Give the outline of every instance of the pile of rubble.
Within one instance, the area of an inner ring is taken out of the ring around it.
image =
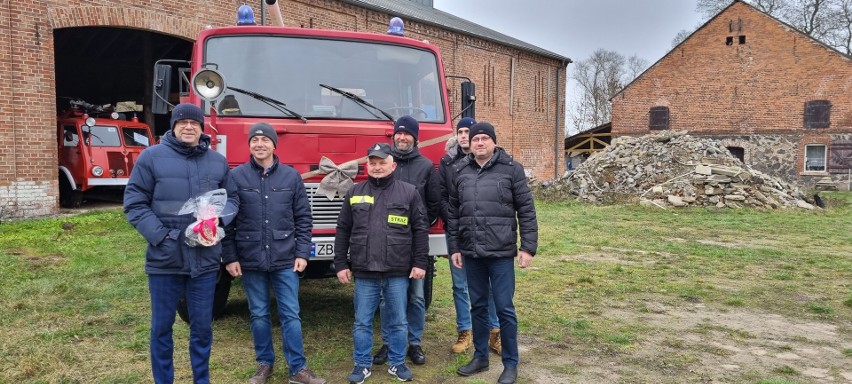
[[[662,208],[677,207],[713,206],[723,208],[757,207],[762,208],[793,208],[816,209],[799,189],[788,183],[750,168],[735,157],[717,141],[706,138],[691,136],[684,132],[669,131],[658,134],[639,137],[622,137],[613,140],[611,145],[604,150],[594,154],[570,174],[540,190],[539,196],[548,199],[572,198],[597,203],[636,201],[644,205],[654,205]]]

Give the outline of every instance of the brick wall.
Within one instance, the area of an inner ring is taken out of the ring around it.
[[[58,179],[54,125],[55,97],[53,29],[86,26],[125,27],[156,32],[191,40],[207,25],[233,25],[236,20],[236,10],[245,1],[171,0],[153,2],[88,0],[22,0],[0,4],[0,43],[5,48],[0,53],[0,94],[5,96],[0,102],[0,204],[2,216],[27,217],[55,213],[58,209]],[[564,165],[562,149],[564,123],[565,67],[557,60],[538,56],[473,37],[459,35],[433,26],[406,20],[407,36],[430,41],[441,48],[446,74],[467,76],[477,84],[477,119],[491,121],[497,129],[498,143],[524,164],[530,175],[542,180],[553,178]],[[280,5],[287,26],[378,32],[385,33],[390,15],[364,9],[333,0],[282,0]],[[450,96],[453,112],[459,112],[459,82],[451,82]],[[255,9],[256,18],[260,19],[260,9]]]
[[[736,2],[702,27],[648,70],[613,99],[613,136],[649,134],[649,108],[659,106],[670,107],[670,129],[723,138],[738,137],[746,152],[746,161],[761,171],[770,171],[806,185],[812,185],[817,179],[830,175],[826,172],[814,174],[803,172],[804,145],[843,140],[852,130],[852,59],[826,47],[742,2]],[[803,129],[804,103],[811,100],[830,100],[831,106],[830,128],[822,129]],[[753,155],[766,150],[758,145],[767,136],[784,136],[776,140],[793,143],[771,158],[786,159],[783,165],[770,165],[765,162],[766,157]],[[725,43],[729,37],[732,41],[730,45]],[[740,45],[741,35],[746,41]]]

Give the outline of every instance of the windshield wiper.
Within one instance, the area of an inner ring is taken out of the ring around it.
[[[373,112],[366,107],[369,107],[380,112],[392,122],[395,120],[392,115],[368,102],[359,96],[354,94],[335,87],[324,84],[319,84],[319,86],[325,88],[342,95],[349,99],[353,100],[360,106],[369,112],[376,117],[381,118]]]
[[[300,119],[305,123],[307,123],[307,119],[298,113],[286,107],[286,104],[282,102],[267,96],[259,94],[255,92],[249,91],[234,87],[227,86],[227,90],[228,89],[247,95],[268,105],[284,113],[288,114],[293,117]]]

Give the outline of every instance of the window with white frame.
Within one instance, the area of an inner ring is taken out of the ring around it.
[[[826,145],[806,145],[805,150],[805,164],[804,171],[813,171],[824,172],[826,169],[826,158],[827,150]]]

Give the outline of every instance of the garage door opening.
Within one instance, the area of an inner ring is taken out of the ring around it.
[[[153,63],[162,58],[190,59],[192,42],[175,37],[149,31],[111,27],[75,27],[54,30],[57,112],[64,110],[69,106],[69,100],[82,100],[95,105],[124,103],[121,108],[131,117],[134,113],[139,120],[150,125],[159,137],[168,130],[167,116],[150,114],[150,107]]]

